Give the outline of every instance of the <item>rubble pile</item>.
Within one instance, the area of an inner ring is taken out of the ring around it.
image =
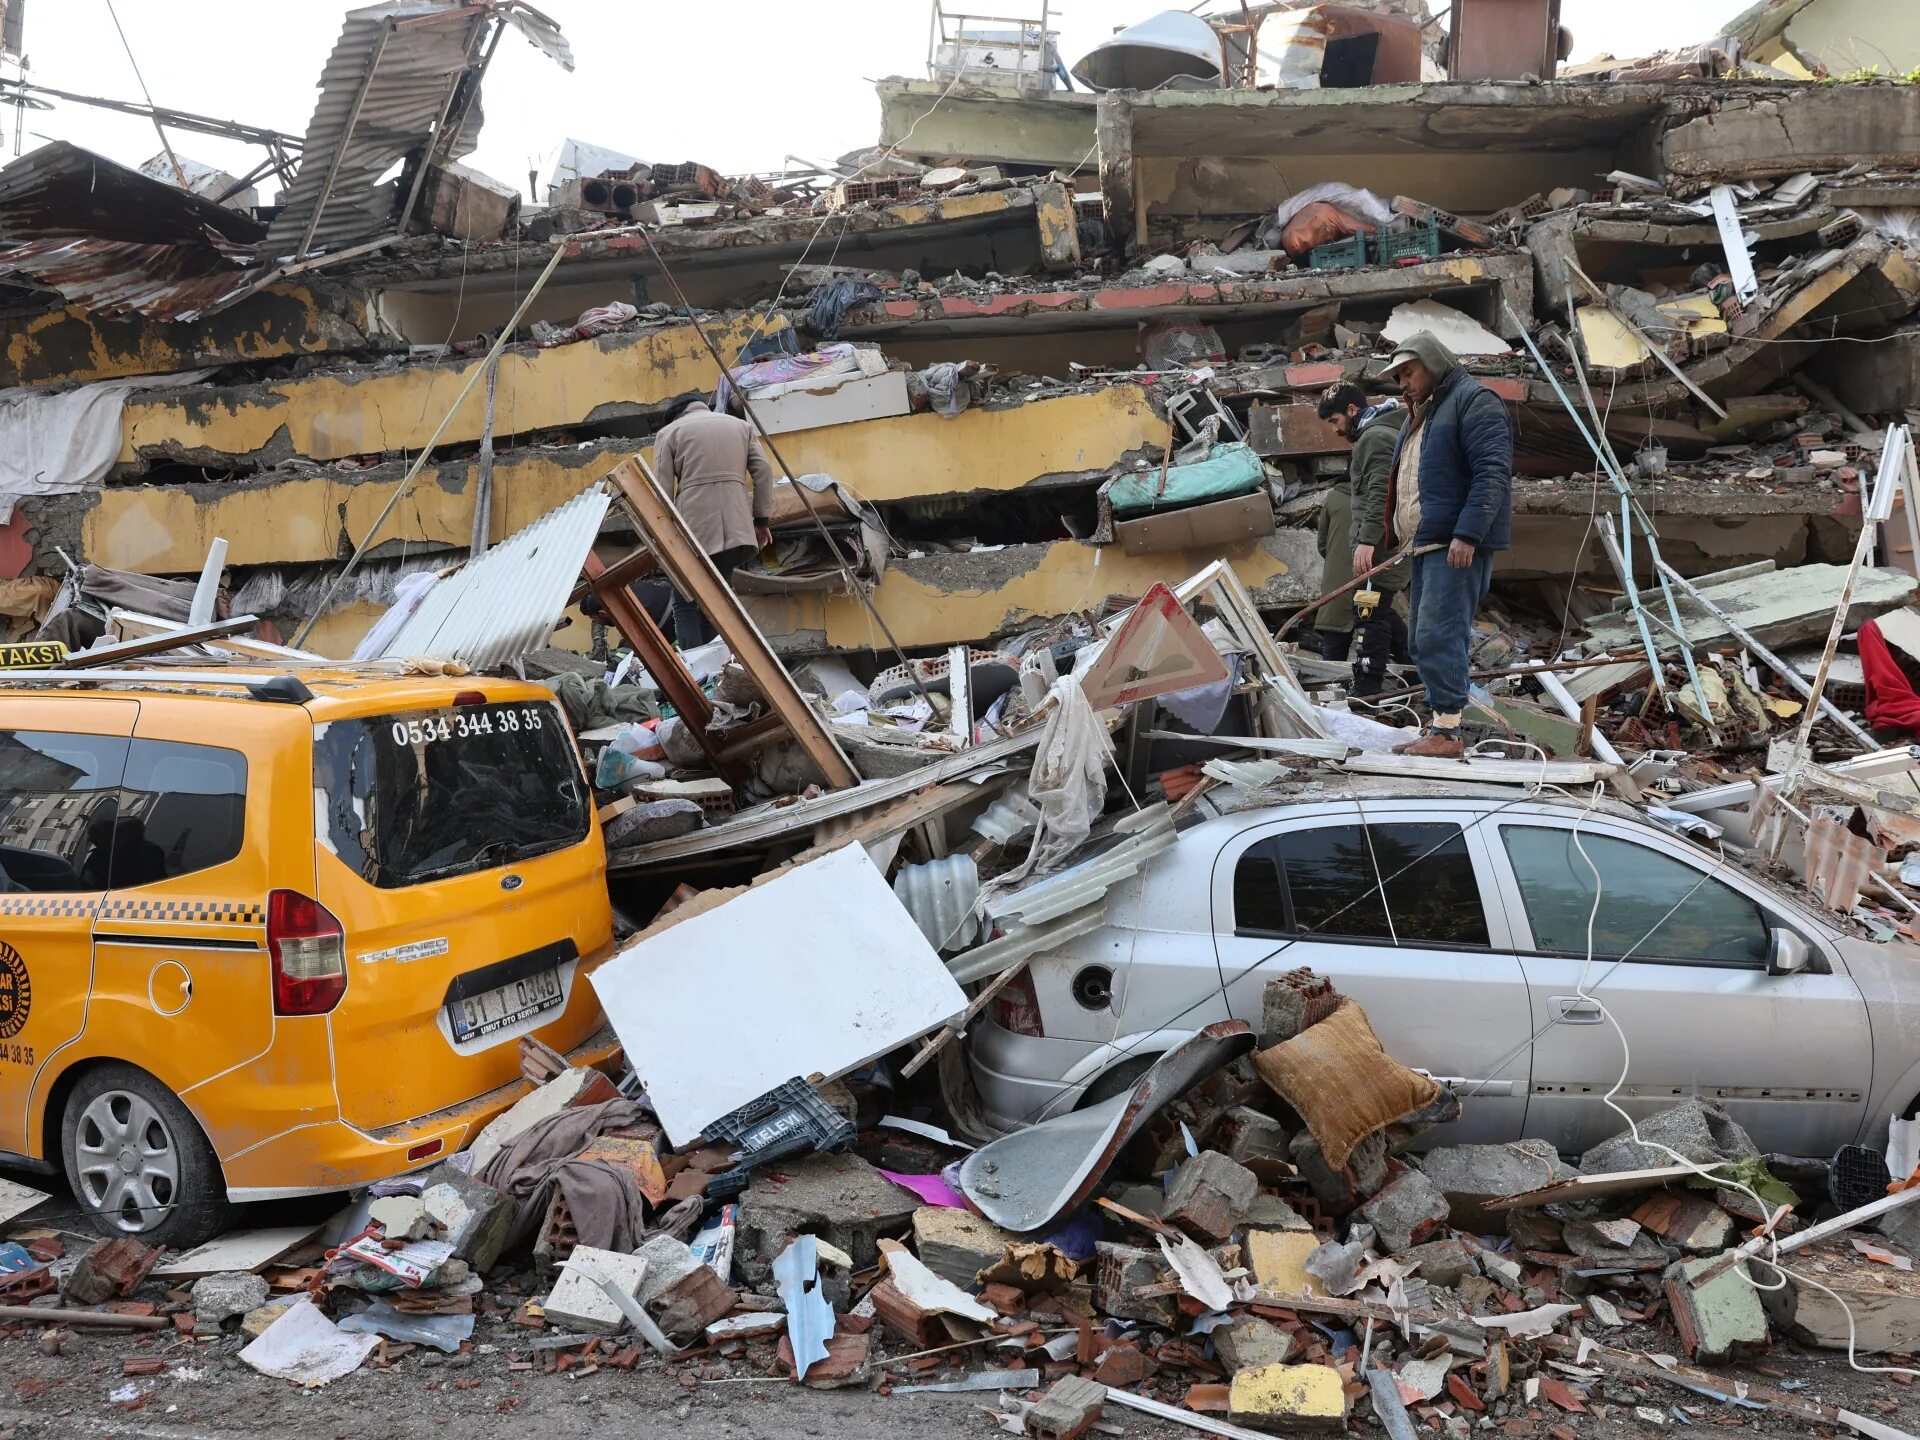
[[[1433,1128],[1459,1119],[1463,1097],[1387,1056],[1359,1007],[1309,970],[1267,981],[1264,1032],[1224,1021],[1163,1056],[1131,1090],[974,1149],[926,1122],[876,1114],[887,1093],[874,1074],[773,1096],[776,1123],[674,1148],[628,1070],[616,1084],[523,1041],[528,1076],[547,1078],[450,1161],[372,1189],[316,1231],[238,1233],[183,1256],[17,1224],[5,1250],[8,1330],[39,1321],[42,1348],[60,1346],[61,1325],[127,1330],[126,1377],[162,1376],[187,1346],[310,1387],[361,1368],[494,1362],[536,1378],[664,1368],[690,1390],[719,1379],[789,1376],[810,1388],[864,1387],[894,1399],[950,1391],[994,1393],[1006,1428],[1041,1437],[1082,1434],[1100,1414],[1136,1409],[1175,1425],[1224,1418],[1228,1434],[1308,1432],[1364,1425],[1462,1435],[1493,1426],[1584,1433],[1588,1424],[1804,1423],[1825,1431],[1860,1420],[1807,1392],[1700,1367],[1752,1366],[1788,1342],[1904,1357],[1920,1319],[1909,1275],[1914,1191],[1897,1187],[1854,1212],[1810,1223],[1861,1179],[1762,1154],[1722,1108],[1697,1100],[1657,1112],[1568,1165],[1544,1143],[1434,1144]],[[811,1105],[830,1119],[823,1135],[793,1118]],[[1859,1304],[1851,1337],[1839,1299]]]

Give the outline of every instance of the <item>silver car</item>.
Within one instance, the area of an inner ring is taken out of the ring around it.
[[[1920,1094],[1920,946],[1854,939],[1802,903],[1623,805],[1532,797],[1520,787],[1448,787],[1350,777],[1291,801],[1207,815],[1108,895],[1106,924],[1031,962],[970,1031],[971,1066],[988,1123],[1008,1130],[1119,1091],[1155,1057],[1208,1023],[1235,1017],[1259,1027],[1265,984],[1294,967],[1312,967],[1361,1004],[1389,1054],[1452,1084],[1466,1098],[1461,1120],[1437,1133],[1445,1142],[1541,1138],[1574,1155],[1624,1128],[1603,1102],[1631,1052],[1618,1102],[1637,1118],[1692,1096],[1719,1100],[1765,1150],[1822,1157],[1853,1141],[1884,1142],[1888,1117],[1911,1113]],[[1590,860],[1603,894],[1587,943],[1594,891]]]

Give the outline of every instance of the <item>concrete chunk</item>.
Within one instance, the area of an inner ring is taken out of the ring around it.
[[[1292,1231],[1249,1231],[1245,1238],[1248,1266],[1253,1272],[1257,1287],[1268,1294],[1283,1295],[1323,1295],[1327,1293],[1324,1286],[1304,1270],[1305,1260],[1321,1245],[1318,1236],[1310,1230],[1304,1232]]]
[[[867,1270],[879,1263],[878,1238],[907,1235],[921,1203],[915,1195],[886,1180],[868,1162],[852,1154],[813,1155],[781,1163],[777,1168],[756,1172],[739,1206],[736,1262],[741,1280],[756,1288],[769,1278],[771,1263],[798,1234],[811,1233],[850,1255],[855,1270]]]
[[[1241,1222],[1259,1189],[1259,1179],[1248,1169],[1216,1151],[1205,1151],[1180,1166],[1168,1188],[1164,1219],[1203,1244],[1217,1244],[1226,1240]]]
[[[1418,1158],[1418,1166],[1444,1194],[1449,1204],[1450,1224],[1477,1235],[1498,1235],[1506,1228],[1506,1214],[1484,1209],[1487,1201],[1528,1191],[1558,1180],[1572,1178],[1575,1172],[1563,1162],[1550,1142],[1526,1140],[1497,1145],[1468,1145],[1437,1147]]]
[[[196,1333],[217,1332],[225,1321],[236,1316],[242,1316],[266,1304],[270,1296],[270,1287],[264,1278],[248,1272],[228,1272],[199,1278],[192,1286],[190,1293],[193,1306]]]
[[[1079,1440],[1100,1417],[1107,1398],[1104,1386],[1079,1376],[1069,1375],[1056,1382],[1028,1412],[1024,1422],[1026,1433],[1036,1440]]]
[[[1005,1255],[1007,1246],[1018,1238],[970,1212],[943,1206],[924,1206],[914,1211],[912,1219],[914,1249],[924,1264],[939,1276],[965,1288],[971,1286],[979,1272],[999,1262]]]
[[[1262,1318],[1249,1316],[1213,1331],[1211,1337],[1217,1354],[1230,1376],[1245,1370],[1286,1363],[1292,1356],[1293,1337]]]
[[[1240,1372],[1233,1377],[1229,1394],[1229,1420],[1233,1423],[1276,1433],[1343,1429],[1348,1406],[1340,1373],[1328,1365],[1274,1365]]]
[[[565,1270],[542,1305],[548,1322],[561,1329],[608,1335],[617,1334],[627,1323],[624,1313],[596,1282],[570,1268]],[[638,1299],[647,1275],[647,1261],[639,1256],[582,1246],[576,1247],[569,1259],[584,1265]]]
[[[1358,1215],[1375,1228],[1380,1248],[1391,1255],[1407,1250],[1433,1237],[1445,1223],[1449,1214],[1448,1201],[1433,1181],[1420,1171],[1408,1169],[1359,1208]]]
[[[1768,1325],[1758,1290],[1746,1279],[1744,1263],[1726,1268],[1707,1280],[1699,1278],[1723,1264],[1717,1257],[1678,1261],[1663,1274],[1663,1285],[1679,1336],[1689,1357],[1698,1362],[1722,1362],[1737,1356],[1755,1355],[1766,1348],[1769,1337]]]

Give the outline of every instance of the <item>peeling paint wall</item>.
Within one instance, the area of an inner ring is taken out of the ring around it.
[[[206,319],[190,323],[150,321],[138,316],[106,317],[67,307],[32,315],[10,316],[4,323],[5,344],[0,350],[0,386],[34,385],[166,373],[221,364],[304,355],[389,349],[396,343],[376,335],[363,299],[338,286],[317,285],[272,287]]]
[[[1164,443],[1167,427],[1138,386],[1121,386],[999,409],[966,411],[953,419],[924,414],[777,436],[782,454],[797,471],[829,473],[872,502],[1021,488],[1050,476],[1079,478],[1106,469],[1141,446]],[[312,563],[344,557],[390,498],[404,467],[396,462],[375,470],[304,477],[269,475],[249,482],[152,485],[114,484],[98,494],[41,503],[36,514],[78,516],[78,541],[87,559],[108,566],[164,575],[197,572],[212,537],[229,540],[229,565]],[[501,539],[595,482],[632,452],[616,441],[570,448],[524,447],[497,455],[493,531]],[[454,462],[427,470],[417,479],[378,536],[381,542],[466,547],[471,532],[470,465]]]
[[[121,464],[146,456],[180,459],[246,459],[269,464],[296,457],[318,460],[413,450],[427,443],[480,360],[435,364],[419,362],[395,370],[319,374],[269,384],[155,393],[131,400],[124,413]],[[641,334],[615,334],[547,349],[516,349],[501,356],[495,414],[496,434],[506,436],[657,410],[678,397],[714,389],[719,372],[690,324]],[[477,441],[484,425],[486,388],[476,385],[441,437],[442,445]],[[753,316],[708,327],[723,355],[735,354],[757,330]],[[769,334],[789,328],[785,317],[776,317],[764,327]]]
[[[902,646],[912,648],[984,641],[1042,620],[1098,608],[1107,596],[1137,597],[1157,581],[1178,582],[1219,558],[1226,558],[1264,606],[1304,603],[1316,596],[1320,565],[1311,532],[1285,529],[1262,540],[1200,553],[1131,557],[1117,549],[1072,541],[1013,547],[988,554],[931,556],[890,567],[876,591],[875,603]],[[757,623],[776,647],[799,654],[821,648],[862,649],[886,644],[860,602],[851,596],[818,593],[788,597],[751,597],[749,604]]]

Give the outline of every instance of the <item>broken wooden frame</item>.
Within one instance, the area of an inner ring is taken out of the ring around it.
[[[805,752],[831,789],[856,787],[861,779],[833,736],[797,687],[739,600],[693,536],[650,467],[638,455],[615,468],[608,477],[673,588],[699,606],[735,658],[755,680],[780,723]],[[718,766],[726,758],[737,764],[748,737],[736,736],[729,745],[705,732],[712,708],[701,698],[705,713],[681,711],[701,744]],[[620,586],[601,589],[590,564],[589,577],[610,613],[625,599],[628,622],[639,616],[646,622],[634,627],[649,649],[665,645],[665,638]],[[654,657],[636,645],[636,651],[657,677],[676,668],[691,681],[678,655],[668,650],[671,660],[655,670]],[[751,738],[755,745],[773,737],[773,726],[763,724]]]
[[[1232,636],[1257,658],[1265,673],[1265,687],[1303,737],[1326,738],[1326,731],[1313,704],[1259,614],[1246,588],[1226,560],[1215,561],[1174,588],[1175,597],[1186,606],[1201,597],[1211,602]]]

